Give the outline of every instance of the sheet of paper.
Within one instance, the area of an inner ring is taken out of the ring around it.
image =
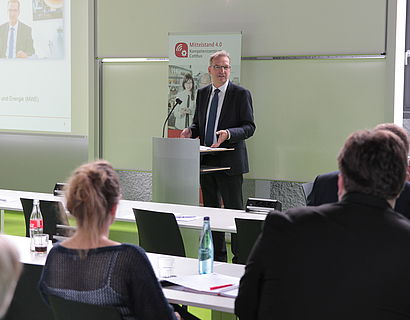
[[[193,221],[200,218],[200,216],[190,215],[175,215],[176,220],[179,221]]]
[[[205,146],[200,146],[200,152],[209,152],[213,151],[211,152],[222,151],[231,151],[235,149],[231,148],[213,148]]]
[[[2,195],[4,196],[0,196],[0,202],[6,203],[9,202],[14,202],[20,200],[15,198],[15,197],[6,196]]]
[[[180,276],[175,277],[167,279],[167,281],[174,283],[183,287],[189,290],[191,290],[213,294],[228,296],[232,297],[236,297],[240,278],[223,275],[215,273],[212,274]]]

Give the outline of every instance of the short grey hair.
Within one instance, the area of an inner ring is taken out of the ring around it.
[[[221,51],[218,51],[214,53],[210,56],[209,62],[209,66],[211,66],[214,58],[219,57],[228,57],[230,63],[231,63],[231,59],[230,55],[227,51],[223,50],[219,50]]]
[[[18,0],[9,0],[8,3],[8,5],[12,3],[17,3],[18,4],[18,8],[20,11],[20,1]]]

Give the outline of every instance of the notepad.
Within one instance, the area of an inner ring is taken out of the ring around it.
[[[183,287],[183,290],[188,291],[205,293],[230,297],[236,297],[238,293],[239,282],[240,278],[223,275],[215,273],[211,273],[211,274],[180,276],[175,277],[167,279],[167,281]]]

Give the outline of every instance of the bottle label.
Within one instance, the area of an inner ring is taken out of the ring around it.
[[[43,227],[43,220],[41,219],[33,219],[31,220],[30,221],[30,229],[44,228]]]

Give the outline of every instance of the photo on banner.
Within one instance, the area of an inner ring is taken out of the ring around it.
[[[230,79],[234,84],[240,84],[241,43],[242,33],[191,34],[169,33],[169,69],[168,82],[169,86],[168,97],[168,112],[170,112],[176,101],[177,97],[183,102],[176,106],[168,121],[168,137],[179,137],[181,131],[192,123],[196,106],[196,93],[198,89],[211,84],[211,78],[208,72],[209,60],[210,55],[217,51],[224,50],[230,54],[232,69]]]

